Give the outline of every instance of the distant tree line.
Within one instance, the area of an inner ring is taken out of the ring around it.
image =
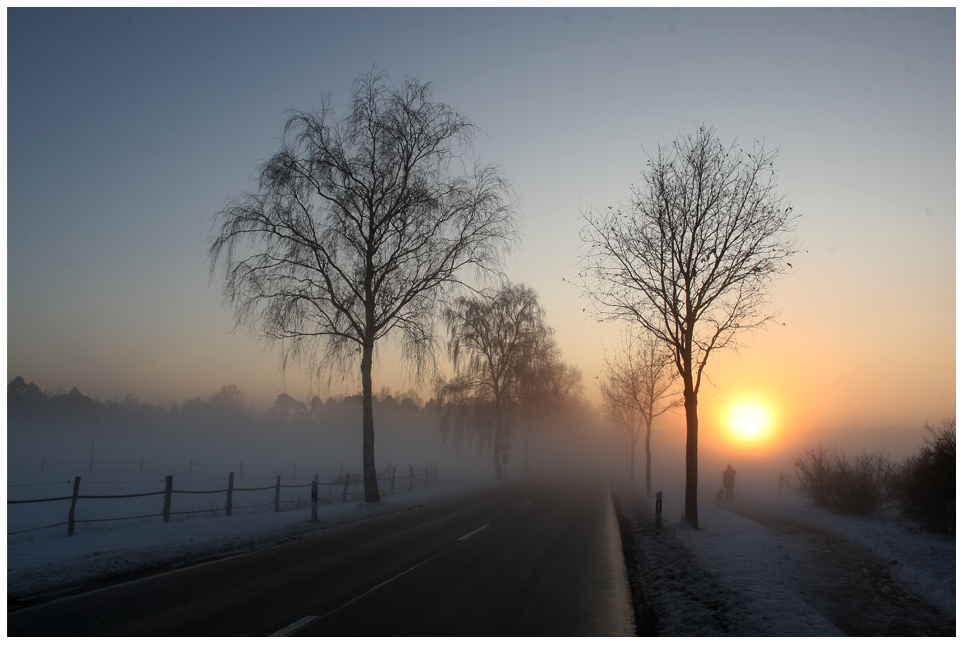
[[[246,393],[234,384],[228,384],[206,397],[193,397],[179,405],[174,402],[164,405],[157,405],[142,401],[130,393],[121,398],[99,401],[84,394],[74,385],[67,393],[60,390],[53,392],[44,391],[33,382],[28,382],[21,376],[17,376],[8,385],[8,416],[12,418],[45,416],[86,417],[114,412],[148,415],[182,416],[195,418],[214,417],[266,417],[286,422],[319,420],[346,411],[360,409],[362,398],[361,394],[345,396],[329,397],[324,401],[315,395],[306,402],[298,401],[286,393],[279,394],[271,408],[262,414],[258,412]],[[389,388],[383,388],[374,400],[381,409],[406,410],[413,412],[434,410],[434,398],[426,404],[415,390],[393,394]]]

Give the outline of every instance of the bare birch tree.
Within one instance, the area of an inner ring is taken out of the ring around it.
[[[599,387],[611,420],[623,429],[627,439],[630,481],[635,481],[635,455],[640,432],[644,427],[645,469],[646,493],[651,495],[651,470],[652,462],[651,439],[654,420],[682,403],[675,388],[678,375],[675,369],[673,356],[662,343],[649,333],[641,340],[628,332],[613,359],[606,358]]]
[[[497,273],[503,252],[515,237],[515,208],[509,188],[498,167],[478,164],[470,155],[476,128],[470,121],[444,104],[432,102],[432,86],[407,77],[399,86],[391,86],[385,74],[373,70],[355,81],[351,103],[340,117],[327,96],[318,110],[293,112],[285,124],[281,150],[261,166],[257,190],[234,199],[217,217],[221,230],[208,249],[212,273],[220,264],[225,274],[224,296],[240,325],[249,325],[267,339],[282,341],[283,363],[291,359],[303,361],[316,376],[360,366],[363,400],[363,463],[366,502],[379,500],[375,470],[372,367],[377,342],[394,333],[417,377],[434,358],[436,314],[445,288],[461,281],[468,269]]]
[[[503,453],[507,453],[511,432],[509,409],[522,395],[524,378],[531,375],[535,364],[556,351],[551,328],[545,323],[545,314],[534,291],[522,285],[507,285],[491,296],[463,297],[444,313],[449,333],[448,352],[454,364],[455,374],[449,382],[439,382],[438,393],[443,439],[453,432],[459,442],[465,433],[474,434],[480,440],[480,448],[492,444],[494,472],[497,479],[503,479]]]
[[[680,136],[669,149],[661,147],[648,160],[641,187],[633,189],[629,206],[584,212],[583,240],[591,244],[582,267],[583,288],[601,319],[626,319],[642,326],[673,351],[676,367],[682,379],[686,426],[686,477],[684,515],[694,528],[698,528],[697,496],[698,470],[698,394],[710,352],[727,347],[735,348],[738,333],[763,326],[771,319],[769,291],[774,279],[791,268],[788,260],[797,250],[796,243],[786,235],[793,231],[796,217],[782,195],[778,195],[773,163],[778,151],[767,151],[759,141],[747,152],[734,143],[724,148],[712,129],[701,127],[696,135]]]

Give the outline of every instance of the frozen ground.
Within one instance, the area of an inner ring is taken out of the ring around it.
[[[646,593],[646,602],[658,621],[660,635],[691,636],[726,635],[793,636],[843,635],[808,598],[802,587],[804,578],[781,536],[738,514],[712,504],[700,504],[701,530],[695,531],[681,521],[682,497],[680,491],[664,488],[663,530],[654,530],[652,501],[636,487],[618,484],[614,487],[624,513],[636,528],[636,569]],[[86,525],[69,539],[62,528],[7,537],[8,605],[15,606],[19,600],[147,570],[160,569],[265,547],[495,485],[484,478],[459,481],[440,481],[440,485],[395,495],[376,505],[350,503],[319,506],[319,523],[309,523],[310,508],[306,506],[282,512],[250,512],[231,516],[197,516],[164,524],[154,520]],[[956,550],[953,538],[914,534],[891,522],[839,516],[801,504],[793,494],[741,500],[745,506],[817,526],[869,549],[891,564],[890,572],[899,585],[943,611],[953,621],[956,610]]]
[[[804,571],[791,556],[791,539],[736,513],[736,509],[761,511],[790,520],[786,523],[799,528],[799,521],[845,539],[859,552],[866,548],[880,557],[896,585],[936,607],[945,630],[956,615],[956,550],[954,538],[912,533],[891,522],[835,515],[823,510],[802,505],[792,493],[745,499],[732,509],[700,503],[700,531],[681,521],[683,505],[681,492],[670,488],[664,491],[663,530],[655,531],[654,501],[643,494],[639,486],[619,485],[616,489],[624,515],[634,527],[636,573],[660,635],[683,636],[739,635],[754,636],[840,636],[845,634],[825,616],[832,614],[808,593],[809,564]],[[843,565],[853,564],[837,584],[856,592],[855,582],[868,573],[852,559],[843,558]],[[853,595],[837,599],[838,607],[855,607]],[[916,628],[904,626],[913,634]]]
[[[310,522],[310,505],[285,511],[238,512],[229,517],[207,513],[165,523],[158,520],[147,520],[80,525],[75,535],[68,538],[64,527],[10,536],[7,542],[7,578],[8,606],[29,598],[79,587],[116,577],[156,569],[174,567],[218,556],[253,550],[402,511],[420,505],[451,498],[494,485],[489,479],[440,480],[440,484],[383,497],[382,503],[370,504],[351,502],[319,505],[319,523]],[[100,510],[108,516],[122,516],[127,510]]]

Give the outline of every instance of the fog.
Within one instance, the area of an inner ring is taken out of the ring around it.
[[[255,410],[250,395],[231,385],[176,405],[155,406],[128,395],[120,400],[96,401],[78,391],[50,393],[17,377],[8,387],[8,482],[18,471],[38,469],[43,459],[47,469],[85,475],[92,456],[95,472],[134,472],[143,460],[146,472],[215,466],[217,471],[239,470],[266,475],[291,473],[328,475],[344,470],[359,475],[362,470],[361,395],[303,401],[280,395],[270,410]],[[722,485],[722,473],[729,463],[737,470],[736,495],[759,497],[779,492],[779,474],[794,477],[794,456],[821,443],[851,455],[880,452],[897,462],[919,449],[925,434],[923,427],[909,428],[814,430],[765,450],[750,450],[729,444],[708,413],[701,415],[698,495],[711,502]],[[629,469],[625,435],[602,419],[589,403],[583,402],[526,424],[515,419],[506,473],[510,479],[526,474],[572,477],[586,473],[627,477]],[[374,401],[376,467],[380,472],[393,465],[406,475],[409,465],[417,469],[438,467],[441,479],[488,478],[494,479],[492,446],[471,435],[444,439],[439,429],[439,413],[434,401],[422,401],[415,392],[393,393],[385,389]],[[651,438],[653,491],[666,487],[684,489],[685,422],[681,412],[667,415],[654,426]],[[645,429],[636,444],[635,481],[645,482]]]
[[[234,386],[225,386],[205,398],[193,398],[178,406],[157,407],[128,394],[123,400],[100,402],[81,394],[76,387],[66,393],[45,393],[37,386],[17,378],[8,386],[8,464],[12,470],[39,468],[43,459],[48,469],[71,469],[86,474],[92,457],[95,472],[137,470],[142,459],[146,470],[209,466],[274,475],[287,472],[331,474],[331,469],[362,473],[361,395],[300,402],[281,394],[272,409],[260,412],[248,403],[249,396]],[[422,402],[416,394],[394,395],[385,390],[374,401],[376,467],[380,471],[391,466],[417,469],[438,467],[441,479],[494,477],[492,447],[471,437],[442,439],[435,401]],[[524,431],[516,427],[506,471],[511,478],[520,474],[527,460],[530,473],[585,470],[603,471],[612,459],[608,437],[585,411],[533,424]]]

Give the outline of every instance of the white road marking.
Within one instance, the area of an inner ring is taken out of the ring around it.
[[[523,508],[528,505],[532,503],[533,503],[534,500],[530,500],[523,504],[522,507]]]
[[[486,528],[491,524],[486,524],[460,537],[457,541],[461,541],[465,540]]]
[[[318,617],[309,615],[269,635],[269,637],[280,637],[287,636],[317,619]]]

